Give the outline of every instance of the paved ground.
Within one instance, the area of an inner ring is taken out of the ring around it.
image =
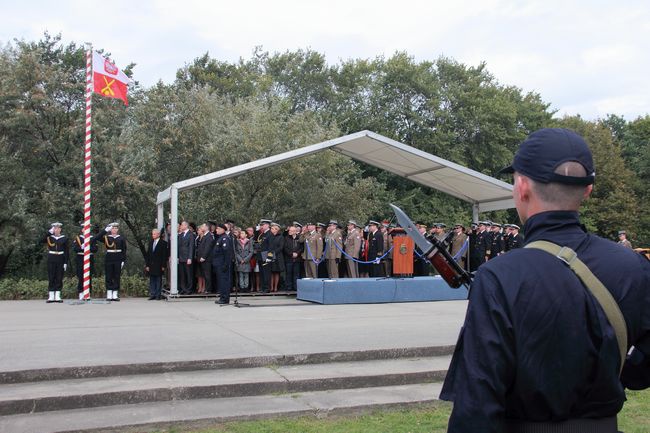
[[[466,301],[456,301],[355,305],[321,305],[298,301],[292,298],[248,298],[249,307],[237,308],[232,306],[220,307],[208,300],[148,301],[144,299],[124,299],[120,303],[79,305],[63,304],[47,304],[43,301],[0,301],[0,372],[44,368],[189,360],[221,359],[257,356],[451,345],[455,344],[467,305]]]

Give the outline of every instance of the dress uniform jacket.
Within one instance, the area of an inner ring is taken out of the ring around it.
[[[491,232],[491,242],[489,258],[492,259],[496,257],[501,253],[505,252],[505,245],[502,234],[498,232]]]
[[[105,263],[119,263],[126,262],[127,252],[127,245],[126,240],[123,236],[119,235],[114,236],[103,229],[96,238],[102,242],[106,249]]]
[[[619,412],[625,400],[624,388],[619,378],[620,356],[615,334],[599,304],[569,267],[559,259],[541,250],[520,248],[498,257],[480,267],[471,286],[467,313],[441,394],[442,399],[455,402],[449,422],[449,432],[503,432],[505,420],[543,421],[611,417]],[[632,345],[650,351],[650,261],[609,241],[586,233],[580,224],[577,212],[552,211],[537,214],[529,218],[524,228],[527,242],[543,240],[570,247],[612,294],[625,317],[628,334],[628,348]],[[628,360],[623,371],[623,383],[627,386],[649,387],[650,374],[633,376],[638,368]],[[644,371],[650,371],[650,362],[645,357]]]
[[[342,231],[338,229],[334,229],[331,233],[327,233],[325,236],[327,248],[326,254],[325,258],[330,260],[335,259],[340,259],[342,255],[341,251],[343,248],[343,238]]]
[[[320,234],[316,231],[312,232],[305,235],[304,240],[303,260],[321,259],[323,252],[323,240]]]
[[[47,255],[48,276],[49,284],[49,291],[61,291],[63,283],[64,265],[69,263],[69,259],[68,238],[64,235],[58,236],[58,237],[48,232],[45,236],[45,240],[48,254]]]
[[[344,243],[344,250],[346,254],[358,260],[360,252],[362,241],[362,236],[358,229],[354,229],[347,233]]]
[[[513,234],[508,237],[508,251],[514,249],[521,248],[523,245],[523,236],[519,233],[516,235]]]

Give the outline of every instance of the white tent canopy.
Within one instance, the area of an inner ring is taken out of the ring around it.
[[[443,192],[472,204],[474,222],[478,219],[479,212],[513,208],[512,185],[375,133],[368,131],[361,131],[356,133],[308,146],[197,177],[177,182],[158,194],[157,200],[159,225],[164,219],[164,203],[171,199],[171,233],[177,233],[178,215],[178,192],[213,183],[330,149],[357,160],[388,171],[423,185]],[[177,266],[171,266],[170,290],[172,295],[177,295]],[[177,257],[177,236],[171,236],[171,257]]]

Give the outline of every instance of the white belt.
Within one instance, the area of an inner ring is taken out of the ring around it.
[[[57,255],[61,255],[65,253],[62,251],[48,251],[49,254]]]
[[[82,255],[83,257],[84,253],[85,252],[79,252],[75,254],[80,255]],[[95,253],[90,253],[90,255],[92,255]]]
[[[107,250],[108,253],[115,253],[122,252],[122,250],[120,249],[118,250]]]

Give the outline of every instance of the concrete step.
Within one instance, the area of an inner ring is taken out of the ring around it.
[[[110,365],[88,365],[76,367],[70,367],[4,371],[0,371],[0,385],[7,384],[30,382],[38,382],[52,380],[106,377],[186,371],[261,367],[271,365],[285,366],[313,364],[331,362],[343,362],[420,357],[442,356],[452,354],[455,346],[429,346],[418,347],[331,352],[260,356],[237,358],[211,359]]]
[[[443,380],[450,361],[450,355],[432,357],[404,358],[294,365],[270,365],[263,367],[169,372],[153,374],[58,380],[0,385],[0,415],[7,415],[138,403],[250,396],[277,393],[300,392],[424,383]]]
[[[285,416],[305,415],[322,417],[332,414],[362,413],[372,409],[435,404],[441,385],[436,383],[393,386],[267,395],[193,400],[181,400],[90,408],[5,416],[0,416],[0,431],[4,433],[50,433],[91,431],[112,432],[149,432],[180,425],[184,428],[204,428],[219,422],[245,419],[249,420]]]

